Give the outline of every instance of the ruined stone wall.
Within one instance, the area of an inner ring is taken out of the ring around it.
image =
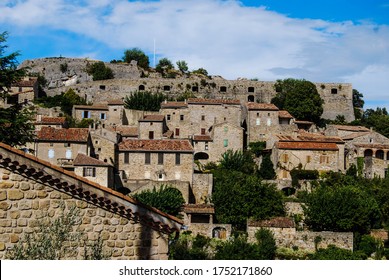
[[[0,168],[0,259],[7,259],[6,251],[25,238],[26,234],[34,231],[40,218],[45,217],[55,218],[62,214],[61,205],[65,206],[65,213],[74,206],[78,212],[79,221],[72,231],[79,233],[81,237],[80,241],[69,244],[72,248],[63,259],[84,259],[84,240],[87,245],[97,241],[99,236],[103,241],[103,254],[108,259],[167,259],[168,245],[167,236],[153,230],[133,221],[61,192],[43,184],[14,173],[4,168]]]
[[[315,251],[315,240],[321,240],[317,244],[317,248],[326,248],[330,245],[334,245],[340,248],[347,249],[353,251],[353,232],[320,232],[302,231],[298,231],[294,228],[273,228],[269,227],[268,229],[273,233],[276,241],[276,245],[282,247],[292,248],[296,246],[301,250],[305,250],[313,252]],[[248,238],[249,242],[255,242],[255,232],[261,228],[257,227],[253,227],[249,226],[247,230],[248,234]]]
[[[136,126],[138,126],[138,121],[144,117],[146,115],[158,115],[159,113],[160,112],[149,111],[145,111],[129,109],[124,109],[123,121],[123,125]]]
[[[218,236],[215,236],[215,230],[222,229],[223,229],[224,233],[222,238],[220,237],[217,238],[223,239],[227,239],[229,238],[231,234],[232,228],[231,224],[216,224],[210,223],[212,224],[200,223],[192,223],[188,225],[188,229],[187,230],[191,231],[193,236],[195,236],[199,234],[210,238]]]
[[[213,178],[213,174],[209,173],[211,174],[194,173],[193,178],[192,187],[195,199],[195,204],[198,204],[209,203],[212,194]]]

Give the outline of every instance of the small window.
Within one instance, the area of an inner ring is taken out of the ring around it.
[[[129,162],[129,153],[124,153],[124,163],[128,164]]]
[[[100,115],[100,119],[103,120],[107,119],[106,118],[106,114],[105,113],[101,113]]]
[[[164,91],[170,91],[171,87],[167,85],[166,84],[163,88]]]
[[[171,115],[169,113],[167,116],[167,120],[170,121],[171,119]]]
[[[175,135],[178,136],[180,135],[180,130],[181,129],[177,128],[175,130]]]
[[[149,139],[154,139],[154,131],[149,131]]]
[[[254,102],[255,100],[255,99],[254,95],[249,95],[247,99],[248,102]]]
[[[164,163],[164,154],[162,153],[158,153],[158,164],[161,165]]]
[[[223,141],[223,145],[224,147],[228,147],[228,139],[224,139]]]
[[[70,147],[72,145],[69,143],[64,143],[64,147]]]
[[[84,167],[83,170],[83,177],[96,177],[96,168],[94,167]]]
[[[65,155],[66,159],[72,159],[72,150],[68,149],[67,148]]]
[[[206,128],[205,130],[205,128],[201,128],[201,135],[205,135]]]
[[[178,153],[176,153],[175,156],[175,163],[176,165],[180,165],[181,163],[181,155]]]
[[[144,91],[145,90],[145,86],[143,85],[139,85],[139,88],[138,86],[139,91]]]
[[[55,145],[52,143],[50,143],[50,147],[53,147]]]
[[[208,142],[205,142],[205,150],[208,150]]]
[[[225,86],[221,86],[220,88],[220,92],[226,92],[227,91],[227,87]]]
[[[260,124],[260,118],[257,118],[256,121],[256,125],[259,126]]]
[[[267,120],[267,126],[271,126],[271,119],[269,117]]]
[[[224,128],[224,132],[228,132],[228,127],[226,125]]]
[[[180,121],[183,121],[184,119],[184,115],[180,115]]]
[[[331,94],[337,94],[338,93],[338,89],[334,88],[331,89]]]
[[[55,154],[55,153],[54,149],[50,149],[48,152],[48,156],[50,159],[54,158]]]
[[[90,112],[88,111],[83,111],[83,118],[90,118]]]
[[[21,87],[20,86],[18,91],[21,92],[23,91],[23,88]]]
[[[150,164],[151,162],[151,153],[150,152],[146,152],[145,155],[145,164]]]
[[[248,91],[249,93],[253,93],[254,91],[254,87],[248,87]]]
[[[205,121],[205,115],[201,115],[201,121]]]
[[[306,158],[306,162],[309,163],[311,162],[311,156],[308,155]]]
[[[160,173],[159,175],[158,173],[158,180],[161,180],[159,181],[164,180],[164,174]]]
[[[282,158],[283,163],[287,163],[289,160],[288,154],[284,154],[283,153]]]
[[[101,85],[99,86],[100,90],[105,90],[106,88],[106,86],[105,85]]]
[[[192,86],[192,92],[198,92],[199,88],[198,90],[198,86]]]

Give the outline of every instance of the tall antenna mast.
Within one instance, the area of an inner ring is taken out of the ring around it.
[[[154,48],[153,55],[153,59],[154,69],[156,66],[156,54],[155,56],[156,48],[156,41],[154,37]]]

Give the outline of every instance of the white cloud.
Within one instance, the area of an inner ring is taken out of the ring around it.
[[[186,60],[191,69],[203,67],[211,74],[218,74],[231,79],[239,77],[257,78],[267,80],[289,77],[303,78],[319,82],[351,82],[359,90],[365,94],[365,99],[377,100],[384,98],[385,90],[389,88],[389,71],[389,25],[377,25],[367,22],[328,22],[323,20],[295,19],[268,10],[264,7],[244,7],[238,1],[204,0],[163,0],[159,1],[91,0],[70,1],[60,0],[37,0],[11,1],[7,0],[0,4],[0,23],[21,29],[26,28],[54,32],[61,30],[80,35],[101,42],[106,53],[107,46],[115,50],[138,47],[151,54],[155,38],[158,57],[167,57],[173,61]],[[82,49],[83,53],[92,51]],[[102,52],[97,49],[94,53]]]

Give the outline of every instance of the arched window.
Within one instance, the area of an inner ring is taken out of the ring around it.
[[[144,91],[145,90],[145,86],[143,85],[139,85],[138,90],[140,91]]]
[[[212,230],[212,236],[213,238],[226,239],[227,237],[227,230],[225,228],[221,227],[217,227]]]
[[[384,160],[384,151],[382,150],[377,150],[375,156],[376,158]]]
[[[254,99],[254,95],[249,95],[248,98],[248,102],[254,102],[255,98]]]
[[[207,160],[209,159],[209,155],[208,154],[203,152],[198,152],[200,153],[196,153],[194,157],[194,160]]]
[[[373,151],[370,149],[368,149],[364,151],[364,157],[372,157],[373,155]]]

